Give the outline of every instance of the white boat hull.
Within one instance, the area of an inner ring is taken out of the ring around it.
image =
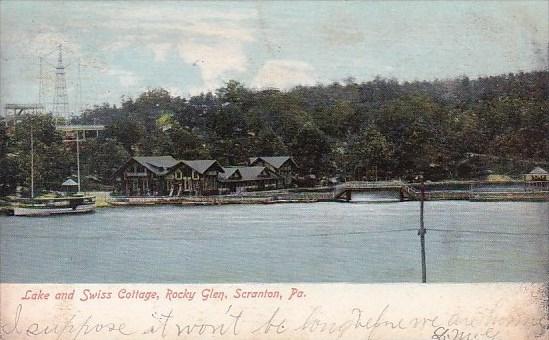
[[[26,207],[14,207],[14,216],[45,216],[61,214],[66,214],[83,213],[90,212],[94,211],[96,207],[95,203],[93,204],[85,204],[79,205],[73,208],[69,207],[62,207],[58,208],[50,207],[38,207],[34,208]]]

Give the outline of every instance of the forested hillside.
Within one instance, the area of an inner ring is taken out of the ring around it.
[[[252,155],[293,155],[300,166],[302,174],[356,178],[372,177],[376,173],[379,178],[410,177],[420,173],[433,180],[452,178],[475,178],[491,172],[515,175],[530,169],[534,165],[546,165],[549,159],[549,71],[485,77],[473,80],[466,77],[443,81],[403,82],[379,78],[362,84],[349,79],[342,83],[298,87],[288,91],[250,89],[233,80],[215,92],[187,98],[175,97],[163,89],[150,90],[135,98],[123,98],[120,105],[105,104],[83,113],[76,123],[106,124],[107,130],[96,140],[88,140],[82,146],[82,172],[108,184],[114,170],[131,155],[172,155],[179,159],[205,158],[218,160],[225,165],[244,163]],[[43,117],[34,122],[41,126],[37,144],[41,152],[37,162],[42,185],[47,186],[75,172],[66,150],[49,117]],[[11,137],[3,127],[0,133],[1,179],[4,193],[14,191],[14,183],[26,183],[28,175],[28,129],[18,129]]]

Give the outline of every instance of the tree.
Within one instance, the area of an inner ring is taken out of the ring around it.
[[[61,134],[56,131],[54,121],[51,116],[41,115],[30,115],[24,117],[21,122],[17,124],[13,138],[13,146],[12,153],[19,175],[14,178],[17,182],[12,184],[12,187],[20,185],[30,189],[31,183],[31,157],[33,158],[34,168],[33,166],[35,193],[44,190],[59,190],[62,182],[73,173],[76,173],[76,155],[72,153],[70,148],[63,143]],[[32,138],[34,152],[31,153],[31,140]]]
[[[215,158],[225,165],[243,164],[250,156],[292,155],[305,173],[355,175],[359,177],[371,174],[371,169],[377,169],[379,176],[410,178],[422,172],[430,180],[456,177],[473,178],[487,168],[517,175],[533,164],[544,165],[549,157],[549,140],[546,136],[549,129],[549,70],[468,79],[467,77],[445,80],[404,82],[379,78],[359,84],[353,79],[326,85],[300,86],[288,91],[272,90],[253,90],[236,81],[230,81],[215,91],[185,98],[171,96],[165,89],[148,90],[135,98],[123,97],[119,107],[106,103],[88,110],[73,123],[106,125],[102,138],[82,144],[83,172],[106,180],[131,155],[170,155],[182,159]],[[49,116],[24,118],[13,135],[3,126],[0,130],[0,189],[2,195],[15,192],[17,185],[29,187],[30,170],[29,129],[33,124],[36,146],[36,186],[44,189],[55,188],[64,177],[75,174],[75,157],[74,143],[64,145]]]
[[[11,145],[12,141],[8,133],[7,126],[0,121],[0,196],[6,196],[15,193],[17,184],[23,181],[19,167],[15,155],[10,153],[10,149],[14,149]]]
[[[122,166],[129,158],[129,154],[121,144],[114,139],[101,137],[97,139],[87,139],[80,147],[80,157],[82,185],[84,191],[89,187],[86,179],[89,175],[95,177],[103,184],[112,184],[113,176],[116,170]]]
[[[371,126],[362,131],[362,132],[350,147],[350,158],[354,176],[360,178],[364,176],[368,176],[368,170],[372,170],[375,169],[376,175],[383,175],[390,172],[390,162],[393,156],[393,150],[394,146],[390,143],[384,135],[374,127]]]
[[[321,130],[328,135],[335,138],[344,138],[352,126],[353,119],[356,115],[356,111],[350,102],[338,101],[335,104],[324,107],[313,113],[314,121]]]
[[[204,140],[187,129],[182,127],[175,123],[167,132],[171,141],[173,148],[171,154],[178,159],[185,159],[189,160],[196,159],[206,159],[210,158],[210,153]]]
[[[318,175],[325,172],[324,170],[328,163],[328,156],[330,152],[330,147],[328,139],[324,133],[310,122],[302,127],[295,136],[290,146],[290,153],[297,158],[302,171],[307,174],[316,174]]]
[[[128,154],[133,156],[135,154],[135,150],[143,140],[145,134],[145,130],[143,124],[137,120],[133,119],[128,115],[118,117],[111,125],[107,127],[106,135],[118,141],[125,149]]]

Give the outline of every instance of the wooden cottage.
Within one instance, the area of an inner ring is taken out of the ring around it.
[[[172,167],[178,164],[177,160],[170,156],[147,156],[145,157],[132,157],[120,168],[114,173],[115,181],[115,192],[123,194],[127,196],[149,196],[166,195],[167,191],[166,183],[164,177]]]
[[[279,176],[273,171],[266,167],[262,166],[236,166],[234,167],[224,167],[224,172],[220,173],[218,177],[220,192],[225,193],[229,193],[249,191],[271,190],[283,186],[283,178]]]
[[[274,172],[282,178],[282,184],[284,187],[288,187],[292,185],[297,172],[298,167],[296,163],[291,156],[275,156],[273,157],[254,157],[249,159],[249,166],[261,166],[266,167],[270,170]]]
[[[206,195],[218,193],[218,178],[219,174],[224,172],[222,166],[215,160],[182,160],[172,167],[166,176],[166,180],[169,196],[194,195]]]
[[[217,181],[218,173],[224,170],[216,160],[177,160],[170,156],[150,156],[148,157],[133,157],[129,160],[119,169],[115,172],[115,192],[123,194],[127,196],[170,196],[188,194],[193,194],[200,195],[217,193]]]

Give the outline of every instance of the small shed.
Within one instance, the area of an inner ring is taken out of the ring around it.
[[[74,181],[75,180],[68,178],[70,179],[68,179],[62,183],[61,188],[62,186],[62,191],[67,192],[77,192],[78,190],[78,183]]]

